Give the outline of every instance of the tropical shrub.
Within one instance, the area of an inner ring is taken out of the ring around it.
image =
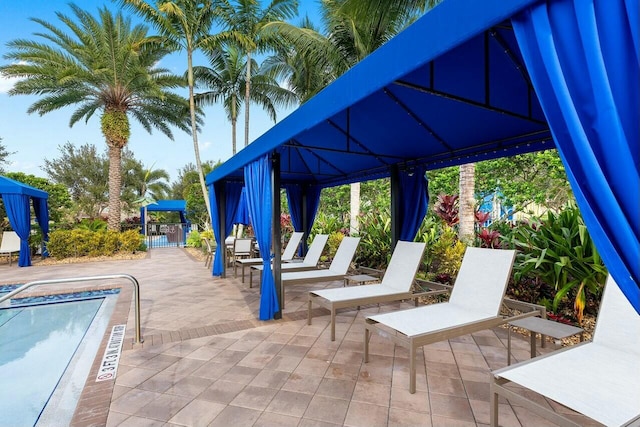
[[[201,235],[198,231],[194,230],[189,233],[187,237],[186,244],[189,247],[199,248],[202,247],[202,239]]]
[[[71,230],[60,230],[52,231],[49,236],[49,240],[46,245],[50,256],[57,259],[62,259],[72,257],[95,256],[110,256],[116,253],[135,253],[136,251],[145,250],[143,238],[137,231],[132,230],[121,232],[103,230],[99,231],[92,231],[84,229],[75,229]]]
[[[330,234],[336,232],[342,232],[342,234],[347,234],[348,228],[348,224],[340,217],[335,216],[326,214],[321,211],[319,211],[316,216],[316,218],[313,225],[311,235],[320,234]]]
[[[107,221],[103,219],[82,219],[74,228],[91,231],[95,232],[96,231],[102,231],[107,229]]]
[[[341,232],[337,231],[330,234],[328,238],[326,248],[325,246],[324,254],[330,258],[334,256],[344,236]]]
[[[466,245],[458,239],[457,234],[453,228],[445,226],[438,238],[433,244],[431,250],[432,262],[430,266],[430,272],[438,276],[443,276],[444,279],[449,278],[447,281],[456,276],[460,268],[466,247]]]
[[[557,215],[550,211],[544,221],[521,225],[513,229],[509,242],[520,251],[514,268],[516,281],[528,276],[537,277],[555,288],[556,293],[553,299],[552,307],[555,312],[562,300],[567,297],[573,298],[573,307],[579,323],[582,319],[588,297],[598,298],[601,294],[603,285],[606,279],[607,271],[588,232],[578,209],[575,205],[569,205]]]
[[[455,226],[459,221],[458,212],[459,214],[458,201],[459,195],[451,195],[439,194],[433,208],[436,214],[450,227]]]
[[[373,268],[382,269],[387,267],[390,258],[391,248],[390,249],[391,223],[391,219],[388,211],[370,211],[360,216],[359,226],[360,226],[359,234],[361,238],[355,260],[357,264]]]

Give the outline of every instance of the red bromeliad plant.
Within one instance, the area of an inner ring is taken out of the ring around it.
[[[488,212],[483,212],[479,210],[475,212],[475,220],[478,225],[484,224],[485,223],[491,218],[491,214]]]
[[[437,215],[446,222],[447,225],[451,227],[455,226],[459,222],[457,202],[459,197],[458,195],[448,195],[442,194],[437,196],[437,200],[434,206],[434,210]]]
[[[477,236],[481,243],[481,248],[487,248],[500,249],[501,247],[500,241],[501,235],[498,231],[492,230],[487,229],[489,228],[483,228],[477,235]]]

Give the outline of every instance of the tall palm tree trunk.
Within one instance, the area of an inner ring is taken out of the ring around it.
[[[470,163],[460,166],[459,177],[459,188],[460,192],[459,205],[459,227],[458,236],[460,240],[466,243],[471,243],[474,238],[475,206],[475,163]]]
[[[190,110],[191,126],[196,164],[200,183],[203,196],[209,219],[209,223],[212,224],[212,219],[211,208],[204,178],[204,175],[202,165],[200,158],[199,148],[197,136],[197,129],[195,113],[194,82],[192,55],[192,50],[187,50],[188,70],[189,102]]]
[[[248,146],[249,142],[249,120],[250,114],[249,110],[250,98],[251,74],[251,54],[249,51],[247,54],[246,76],[245,91],[245,138],[244,147]]]
[[[357,234],[359,231],[359,224],[360,202],[360,183],[358,182],[350,185],[350,234]]]
[[[231,122],[232,128],[232,154],[235,155],[237,151],[237,139],[236,134],[237,120],[236,118],[232,118]]]
[[[122,179],[121,178],[121,156],[122,148],[112,141],[107,139],[109,163],[109,180],[108,185],[109,189],[108,206],[109,213],[108,218],[108,230],[120,231],[120,219],[121,211],[120,196]]]

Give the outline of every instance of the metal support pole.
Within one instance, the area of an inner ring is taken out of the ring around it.
[[[226,242],[227,233],[226,228],[226,196],[225,185],[224,181],[215,184],[216,198],[219,219],[220,235],[221,240],[220,244],[221,246],[220,255],[222,258],[222,270],[221,277],[226,278],[227,257]]]
[[[310,237],[305,233],[309,228],[309,217],[307,208],[308,190],[308,185],[302,185],[302,198],[301,202],[302,204],[301,208],[302,216],[302,226],[303,230],[302,230],[305,234],[301,243],[302,249],[302,255],[305,256],[307,252],[308,248],[307,239]]]
[[[400,237],[401,229],[400,219],[401,215],[401,207],[400,198],[401,190],[399,174],[399,170],[397,165],[391,165],[390,182],[390,190],[391,192],[390,197],[391,203],[390,207],[391,215],[391,251],[393,251]]]

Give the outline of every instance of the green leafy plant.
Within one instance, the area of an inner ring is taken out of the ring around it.
[[[93,231],[93,232],[105,230],[107,229],[107,222],[102,219],[83,219],[77,224],[75,228],[82,230]]]
[[[389,212],[385,211],[370,211],[360,216],[360,227],[359,234],[361,238],[358,248],[356,262],[361,265],[373,268],[386,268],[390,257],[391,250],[390,246],[391,224],[391,220]]]
[[[189,233],[187,237],[186,244],[189,247],[193,247],[198,248],[202,247],[202,238],[201,234],[197,231],[194,230]]]
[[[119,232],[111,230],[92,231],[84,229],[74,229],[72,230],[57,230],[51,232],[46,246],[49,253],[53,258],[60,259],[73,257],[96,256],[110,256],[116,253],[133,253],[146,250],[143,239],[137,230],[131,230],[123,232]]]
[[[324,251],[324,254],[331,258],[334,256],[344,236],[341,232],[337,231],[330,234],[328,238],[326,247]]]
[[[446,275],[450,277],[455,277],[460,268],[466,247],[466,245],[457,238],[457,234],[453,228],[446,226],[443,229],[438,239],[432,244],[432,262],[429,270],[436,275]]]
[[[313,235],[318,234],[329,234],[340,231],[348,229],[347,225],[343,219],[334,215],[326,214],[321,211],[319,211],[314,222],[311,234]]]
[[[510,242],[519,252],[515,268],[515,280],[531,275],[538,277],[555,288],[556,292],[552,306],[555,312],[562,300],[570,295],[574,295],[574,309],[578,322],[582,322],[583,312],[586,305],[588,293],[596,298],[601,294],[607,271],[588,232],[580,213],[575,205],[569,205],[557,215],[549,211],[545,220],[539,223],[524,224],[515,228],[511,235]]]

